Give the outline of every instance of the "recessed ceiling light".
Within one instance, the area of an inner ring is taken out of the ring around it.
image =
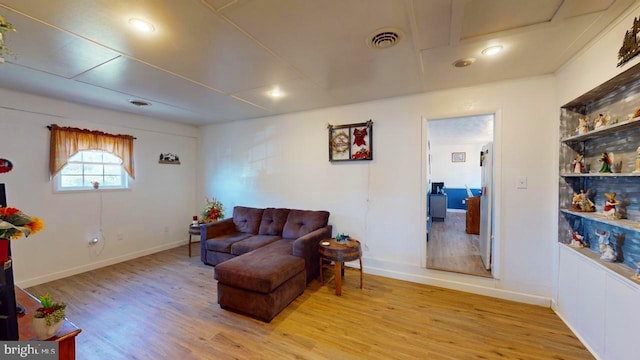
[[[154,31],[155,27],[150,23],[146,21],[136,18],[133,18],[129,19],[129,24],[136,29],[142,32],[146,32],[149,33]]]
[[[133,105],[140,107],[148,106],[152,105],[150,104],[151,103],[141,100],[132,99],[128,101]]]
[[[274,88],[268,92],[268,95],[273,98],[279,98],[284,96],[284,93],[277,87]]]
[[[482,49],[482,54],[485,55],[490,56],[495,55],[503,51],[503,46],[499,45],[494,45],[496,46],[491,46],[483,50]]]
[[[477,60],[474,58],[463,58],[465,59],[460,59],[455,61],[453,64],[456,67],[465,67],[469,66],[475,62]]]

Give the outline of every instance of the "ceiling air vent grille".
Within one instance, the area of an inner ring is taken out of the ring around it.
[[[150,104],[151,103],[142,100],[132,99],[128,102],[135,106],[141,107],[145,106],[149,106]]]
[[[368,45],[372,48],[377,49],[386,49],[394,46],[400,41],[402,37],[402,33],[399,29],[391,28],[383,28],[375,31],[366,41]]]

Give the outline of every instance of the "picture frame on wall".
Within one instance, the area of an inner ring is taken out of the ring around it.
[[[373,147],[372,140],[373,120],[366,121],[368,122],[340,125],[328,125],[329,145],[329,161],[348,161],[373,160]]]
[[[451,162],[465,162],[466,160],[466,152],[452,152]]]

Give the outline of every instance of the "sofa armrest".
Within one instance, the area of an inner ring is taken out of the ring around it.
[[[325,239],[331,238],[332,230],[332,225],[328,225],[296,239],[293,243],[293,255],[303,258],[305,261],[305,266],[307,277],[307,283],[319,276],[319,255],[318,250],[320,242]]]
[[[205,246],[206,240],[222,236],[227,234],[231,234],[236,231],[234,221],[233,223],[233,218],[228,218],[223,220],[215,222],[200,224],[200,248],[201,260],[206,264],[206,248]]]

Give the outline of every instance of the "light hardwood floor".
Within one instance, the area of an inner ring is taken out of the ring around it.
[[[269,324],[238,314],[220,309],[216,301],[216,284],[213,278],[213,268],[202,264],[197,256],[188,259],[186,246],[29,288],[29,292],[38,296],[48,292],[57,300],[68,303],[67,316],[83,330],[77,339],[77,358],[81,360],[104,359],[416,359],[593,359],[588,352],[558,317],[549,309],[365,274],[364,289],[360,290],[358,270],[347,268],[341,297],[334,296],[334,283],[321,287],[315,279],[302,294]]]
[[[432,222],[431,230],[427,247],[427,268],[461,273],[486,277],[492,277],[491,272],[486,270],[481,259],[479,249],[479,235],[466,234],[466,213],[460,212],[448,212],[445,221],[437,221]]]

